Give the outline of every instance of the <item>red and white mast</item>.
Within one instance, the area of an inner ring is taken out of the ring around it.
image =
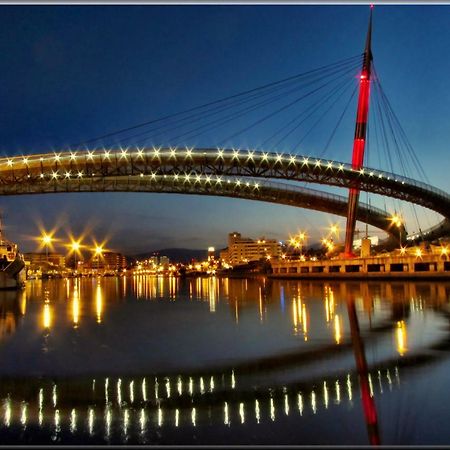
[[[359,171],[363,166],[366,135],[370,95],[371,67],[372,56],[371,47],[372,15],[373,4],[371,6],[369,23],[364,54],[361,75],[360,73],[359,92],[355,131],[352,158],[352,168]],[[354,256],[352,250],[359,196],[359,187],[350,187],[349,194],[346,230],[345,247],[344,252],[347,257]]]

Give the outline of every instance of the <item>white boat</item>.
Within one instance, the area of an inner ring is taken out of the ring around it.
[[[2,229],[1,218],[0,219],[0,289],[20,289],[24,287],[26,278],[25,262],[23,256],[18,249],[18,245],[4,238]]]

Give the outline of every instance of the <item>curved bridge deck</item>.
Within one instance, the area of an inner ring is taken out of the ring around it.
[[[320,184],[345,188],[357,187],[361,190],[410,202],[430,209],[450,220],[450,197],[446,192],[415,180],[369,168],[355,170],[348,164],[298,155],[224,149],[207,149],[145,148],[122,149],[86,150],[0,158],[0,195],[11,195],[54,192],[115,191],[173,192],[187,194],[221,195],[242,198],[249,198],[316,209],[342,215],[342,198],[332,197],[322,193],[319,204],[311,204],[311,200],[317,200],[319,196],[294,188],[268,185],[256,180],[273,179]],[[395,235],[384,222],[380,210],[359,208],[358,220],[366,221]]]

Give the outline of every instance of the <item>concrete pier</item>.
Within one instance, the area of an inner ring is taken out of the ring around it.
[[[439,279],[450,278],[450,263],[448,257],[431,253],[419,257],[411,255],[400,256],[382,255],[343,259],[339,258],[313,261],[312,260],[304,261],[297,259],[292,260],[280,258],[271,262],[273,272],[270,276],[276,278],[388,278],[435,278]]]

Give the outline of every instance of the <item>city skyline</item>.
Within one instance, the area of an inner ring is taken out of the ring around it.
[[[0,44],[4,51],[3,81],[0,91],[3,99],[1,154],[7,156],[55,151],[109,132],[179,111],[362,53],[368,18],[368,6],[283,5],[235,6],[226,5],[192,6],[110,6],[92,7],[86,6],[2,6],[3,13]],[[235,230],[254,238],[262,236],[284,241],[300,229],[308,229],[313,241],[319,241],[324,230],[334,221],[344,225],[344,219],[306,210],[246,200],[166,194],[91,193],[75,194],[3,197],[2,206],[5,233],[27,252],[36,249],[33,239],[41,227],[48,231],[57,227],[63,235],[69,231],[78,236],[86,232],[107,239],[109,248],[128,254],[173,247],[197,248],[224,247],[227,233]],[[441,57],[450,38],[443,13],[449,6],[404,5],[400,6],[380,5],[375,7],[373,46],[374,60],[383,85],[432,184],[448,192],[448,181],[440,168],[448,139],[445,85],[448,61]],[[337,141],[335,159],[350,161],[355,111],[350,107],[348,122]],[[261,145],[263,138],[254,131],[239,137],[233,144],[245,148]],[[321,144],[313,141],[304,151],[315,157]],[[195,145],[215,147],[218,142],[200,138]],[[441,40],[432,44],[427,36],[438,32]]]

